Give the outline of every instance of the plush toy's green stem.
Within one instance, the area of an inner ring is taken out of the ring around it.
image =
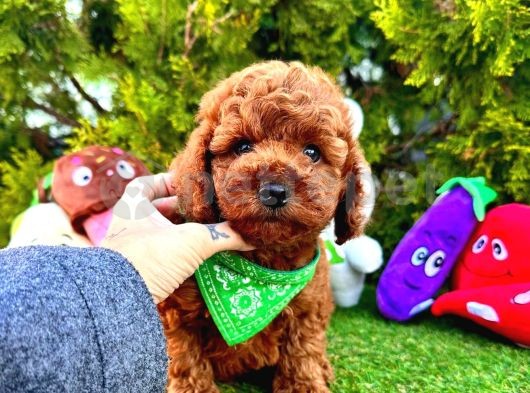
[[[329,261],[330,264],[336,264],[344,262],[344,258],[341,257],[338,253],[336,248],[337,246],[330,240],[325,240],[324,243],[327,250],[331,255],[331,257]]]
[[[437,191],[437,194],[441,194],[452,189],[457,186],[460,186],[466,190],[471,196],[473,200],[473,207],[474,213],[478,221],[483,221],[485,217],[486,207],[487,205],[496,199],[497,195],[496,191],[486,185],[486,181],[484,177],[464,178],[466,177],[454,177],[445,182]]]
[[[44,176],[42,184],[42,189],[47,190],[51,189],[52,181],[53,183],[53,172],[50,172]],[[39,193],[37,189],[36,188],[33,192],[33,197],[30,206],[33,206],[39,204]]]

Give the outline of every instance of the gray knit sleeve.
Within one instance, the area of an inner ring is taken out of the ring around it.
[[[0,392],[163,392],[166,383],[167,361],[164,335],[156,308],[142,280],[130,263],[119,254],[100,248],[46,247],[26,247],[0,251]]]

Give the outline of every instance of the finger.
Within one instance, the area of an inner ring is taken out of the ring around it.
[[[177,209],[177,199],[176,195],[171,197],[161,198],[153,201],[153,204],[158,211],[165,217],[171,221],[178,216]]]
[[[153,200],[168,198],[170,194],[171,186],[171,176],[167,173],[163,173],[155,175],[139,177],[130,182],[126,187],[123,195],[114,207],[113,212],[114,216],[124,216],[120,218],[131,220],[136,220],[149,219],[153,222],[163,225],[167,225],[171,223],[157,209],[153,204]]]
[[[124,193],[135,196],[139,191],[142,196],[150,201],[171,196],[172,191],[171,180],[171,175],[168,173],[163,173],[155,175],[139,177],[131,181],[127,186]]]

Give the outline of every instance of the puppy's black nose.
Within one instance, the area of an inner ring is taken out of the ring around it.
[[[289,197],[287,188],[284,185],[275,183],[266,183],[262,184],[258,192],[259,198],[262,203],[266,206],[274,209],[282,207],[287,203]]]

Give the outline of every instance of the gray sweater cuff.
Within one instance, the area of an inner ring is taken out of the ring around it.
[[[167,361],[164,336],[161,323],[152,298],[139,274],[129,262],[120,254],[103,248],[93,248],[82,263],[63,262],[62,265],[76,284],[92,315],[102,357],[102,367],[105,373],[105,388],[110,392],[118,392],[163,391],[166,383]],[[104,270],[102,271],[101,259],[106,259],[108,263],[103,264]],[[153,386],[149,386],[148,380],[152,380]],[[130,382],[123,387],[125,381]],[[93,288],[98,288],[97,293]],[[133,381],[138,386],[132,385]]]
[[[12,342],[0,342],[0,350],[11,351],[0,362],[0,368],[9,367],[0,371],[0,385],[12,383],[14,389],[5,391],[47,391],[163,392],[166,384],[167,361],[163,331],[155,305],[142,280],[130,263],[119,254],[102,248],[32,247],[0,251],[0,278],[8,277],[0,291],[0,310],[7,312],[4,319],[0,318],[0,339]]]

